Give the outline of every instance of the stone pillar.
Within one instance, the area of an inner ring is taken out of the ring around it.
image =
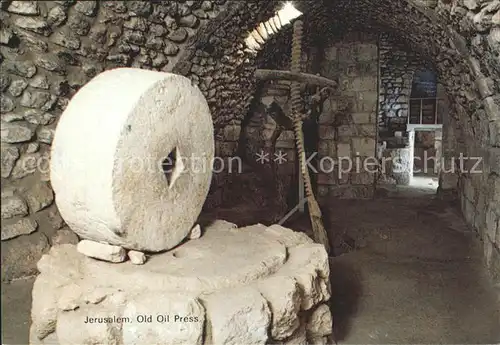
[[[435,170],[439,176],[441,170],[442,158],[442,137],[443,133],[442,129],[439,129],[435,131],[435,146],[434,144],[435,149],[435,153],[436,161]]]
[[[411,130],[408,134],[409,138],[408,139],[408,159],[410,160],[409,169],[407,173],[409,182],[410,184],[413,177],[414,167],[415,146],[415,131]]]
[[[384,152],[383,162],[385,171],[384,170],[385,179],[388,180],[389,184],[402,185],[410,185],[413,169],[413,162],[412,158],[413,154],[413,150],[410,146],[405,148],[400,148],[386,149]]]
[[[456,148],[457,144],[456,126],[457,126],[455,119],[446,112],[443,116],[443,127],[441,133],[441,156],[439,174],[439,181],[438,194],[451,194],[455,195],[457,191],[459,176],[457,172],[457,168],[454,160],[457,158],[457,152]]]

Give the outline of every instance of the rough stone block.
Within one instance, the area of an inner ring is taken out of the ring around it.
[[[456,190],[458,185],[458,180],[459,178],[457,174],[453,173],[446,173],[442,171],[441,171],[439,179],[439,183],[440,189],[445,190]]]
[[[31,320],[32,318],[31,336],[33,340],[43,339],[55,331],[58,311],[58,297],[59,289],[46,289],[44,287],[54,283],[54,281],[50,281],[47,277],[43,276],[35,280],[32,295],[33,302],[31,308]]]
[[[353,184],[362,185],[373,185],[375,177],[373,173],[367,172],[362,172],[358,173],[352,173],[351,176],[351,181]]]
[[[196,298],[188,295],[176,294],[150,294],[146,293],[125,304],[123,316],[133,321],[130,323],[124,323],[122,331],[123,335],[123,344],[132,345],[155,344],[178,344],[188,345],[193,344],[198,345],[202,344],[205,318],[205,312],[204,308]],[[152,317],[150,322],[145,322],[137,318],[142,315]],[[161,305],[158,301],[162,301]]]
[[[33,293],[31,343],[36,344],[54,340],[54,331],[59,344],[96,342],[108,344],[142,344],[146,343],[191,344],[214,343],[263,344],[274,341],[269,335],[283,338],[285,344],[298,335],[305,337],[305,321],[298,327],[296,319],[300,309],[316,309],[317,305],[326,302],[330,297],[328,256],[323,246],[315,243],[305,235],[277,225],[268,227],[259,225],[238,229],[233,224],[219,221],[207,227],[203,236],[195,241],[188,241],[172,251],[154,255],[140,268],[130,263],[114,264],[89,258],[78,253],[74,245],[56,245],[38,263],[39,274],[35,282]],[[99,322],[99,318],[112,318],[113,323]],[[91,323],[83,322],[89,317],[97,318]],[[188,318],[175,320],[175,315]]]
[[[16,163],[20,156],[19,149],[14,146],[2,144],[1,149],[1,178],[8,178],[10,175]]]
[[[313,311],[308,320],[306,325],[307,337],[308,339],[321,338],[330,335],[332,332],[333,326],[333,322],[331,312],[329,306],[325,304],[322,304]]]
[[[355,102],[355,108],[357,112],[368,112],[373,113],[376,111],[379,98],[377,91],[363,91],[361,92],[357,92]]]
[[[282,273],[294,270],[294,276],[304,293],[302,304],[302,310],[309,310],[314,306],[330,298],[329,268],[328,259],[324,255],[326,252],[324,246],[317,244],[305,244],[289,249],[290,258]],[[316,273],[311,274],[311,269],[313,266]]]
[[[38,15],[40,12],[38,5],[36,1],[12,1],[8,7],[7,10],[9,12],[22,15]]]
[[[486,234],[488,238],[488,240],[494,243],[495,243],[496,239],[496,237],[499,227],[499,218],[500,218],[489,206],[486,212],[486,220],[485,224],[486,228]]]
[[[325,59],[329,61],[336,61],[338,56],[338,52],[337,54],[338,48],[335,46],[330,46],[332,47],[328,47],[325,51]]]
[[[271,322],[271,314],[267,302],[258,291],[248,288],[241,288],[230,291],[221,293],[216,293],[202,298],[203,303],[207,310],[206,315],[207,319],[211,326],[211,339],[210,343],[219,344],[235,343],[238,344],[265,344],[268,339],[268,335],[267,330]]]
[[[292,277],[273,277],[258,285],[258,288],[260,292],[268,302],[272,314],[271,335],[272,339],[280,340],[288,338],[297,330],[300,325],[298,315],[301,305],[301,292],[298,284]]]
[[[356,129],[354,126],[348,125],[342,125],[338,127],[337,126],[338,136],[338,141],[343,143],[350,142],[351,137],[355,135],[356,133]]]
[[[491,243],[491,250],[489,258],[489,272],[495,286],[499,286],[500,284],[500,249],[496,247]]]
[[[283,131],[279,137],[276,143],[276,148],[288,148],[292,149],[295,148],[295,142],[294,135],[292,131]]]
[[[377,83],[378,81],[376,76],[367,76],[363,77],[358,77],[353,79],[351,84],[350,87],[352,90],[361,91],[372,91],[377,89]]]
[[[475,224],[475,219],[474,221],[475,213],[475,209],[473,203],[466,198],[464,200],[464,208],[463,210],[464,216],[468,224],[472,225]]]
[[[6,198],[2,198],[1,203],[1,219],[9,219],[18,216],[26,216],[28,213],[28,208],[26,203],[23,199],[18,196],[11,196]]]
[[[355,113],[351,114],[352,119],[355,124],[368,124],[372,122],[372,114],[369,112],[365,112],[363,113]]]
[[[271,342],[272,344],[281,345],[304,345],[308,344],[307,334],[306,331],[306,327],[304,323],[302,323],[299,329],[297,329],[295,333],[290,337],[283,341],[279,342]]]
[[[322,139],[334,139],[335,137],[335,128],[332,126],[328,126],[320,125],[319,128],[319,138]]]
[[[474,202],[475,200],[476,195],[476,191],[472,183],[471,179],[463,179],[463,189],[465,196],[470,202]]]
[[[49,206],[53,203],[54,199],[54,194],[52,190],[46,182],[40,182],[33,185],[26,193],[25,198],[29,206],[30,210],[34,213],[39,211]]]
[[[228,141],[238,141],[240,136],[241,128],[241,126],[235,125],[229,125],[224,128],[224,139]]]
[[[335,117],[333,113],[324,109],[323,113],[320,115],[318,120],[319,124],[326,125],[331,125],[334,123],[335,119]]]
[[[318,155],[321,157],[330,156],[330,145],[331,141],[333,144],[333,141],[327,140],[320,140],[318,144]]]
[[[377,129],[375,124],[367,124],[363,125],[358,125],[357,127],[357,131],[358,135],[366,137],[375,138],[377,134]]]
[[[352,156],[351,150],[351,146],[350,144],[346,144],[341,143],[337,144],[337,155],[340,159],[340,157],[344,157],[347,158]]]
[[[79,241],[78,237],[73,231],[68,228],[64,229],[61,229],[56,232],[52,238],[51,243],[54,245],[59,245],[68,244],[77,245]]]
[[[321,185],[337,185],[338,183],[334,173],[333,172],[329,173],[324,172],[319,174],[318,175],[318,184]]]
[[[1,233],[1,241],[7,240],[23,235],[28,235],[36,231],[38,226],[37,222],[28,218],[24,218],[12,224],[2,224]]]
[[[319,185],[318,188],[318,196],[321,197],[327,197],[329,193],[329,189],[328,186],[323,186]]]
[[[315,242],[302,232],[297,232],[279,225],[277,223],[266,228],[265,231],[266,235],[268,235],[277,240],[288,248],[297,246],[305,244],[312,244]]]
[[[49,248],[49,243],[47,237],[38,231],[27,236],[23,236],[7,241],[2,241],[1,245],[2,281],[9,281],[13,279],[20,278],[36,274],[37,270],[36,263]]]
[[[376,142],[374,139],[370,138],[354,138],[352,139],[353,147],[353,151],[354,151],[356,155],[368,157],[372,157],[375,155],[376,147]]]
[[[221,157],[229,157],[234,156],[238,146],[238,143],[236,142],[221,142],[220,145],[220,151],[218,152]]]
[[[69,312],[59,312],[56,327],[57,337],[60,344],[83,344],[91,340],[99,343],[114,344],[118,344],[118,337],[122,324],[126,322],[121,318],[109,315],[109,311],[104,308],[97,308],[93,310],[92,317],[97,321],[85,323],[87,317],[89,312],[84,308],[78,308],[77,310]],[[103,322],[103,320],[108,320],[108,322]]]
[[[377,61],[378,57],[378,46],[375,44],[358,44],[356,58],[359,61],[365,61],[370,62]]]
[[[18,143],[30,141],[33,137],[35,132],[30,126],[25,123],[7,123],[1,122],[1,141],[8,143]]]

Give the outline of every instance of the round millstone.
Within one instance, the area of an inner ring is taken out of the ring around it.
[[[175,247],[189,234],[201,210],[210,186],[214,153],[214,139],[212,118],[206,101],[200,90],[185,77],[173,74],[130,68],[119,68],[101,73],[77,92],[60,118],[53,140],[51,158],[51,182],[55,193],[56,203],[63,219],[82,238],[135,250],[158,252]]]

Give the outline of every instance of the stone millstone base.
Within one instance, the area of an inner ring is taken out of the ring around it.
[[[260,224],[243,228],[224,221],[217,221],[208,227],[200,239],[187,242],[168,252],[151,256],[145,265],[139,266],[128,263],[115,264],[92,259],[79,254],[74,245],[55,246],[38,263],[39,275],[34,283],[30,344],[190,344],[326,344],[327,338],[332,332],[332,318],[327,304],[330,294],[328,256],[323,246],[312,242],[306,235],[275,225],[268,227]]]

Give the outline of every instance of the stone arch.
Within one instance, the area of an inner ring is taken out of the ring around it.
[[[379,32],[391,32],[435,69],[451,101],[449,133],[445,133],[446,142],[452,146],[445,148],[445,155],[463,154],[483,159],[482,172],[474,174],[466,170],[440,177],[440,190],[449,189],[460,197],[465,218],[482,236],[489,256],[500,257],[498,227],[500,212],[498,204],[500,189],[500,150],[500,89],[498,81],[500,77],[500,5],[494,1],[478,2],[460,1],[421,1],[417,0],[375,1],[364,0],[354,1],[339,0],[335,1],[302,1],[295,4],[302,13],[311,42],[315,40],[314,31],[324,38],[343,25],[357,30],[363,28]],[[199,33],[201,46],[193,45],[184,55],[184,61],[191,61],[194,56],[225,57],[219,69],[233,71],[230,75],[220,77],[227,87],[223,92],[214,92],[211,100],[216,131],[222,132],[224,127],[243,118],[255,89],[255,79],[252,75],[257,61],[266,61],[265,53],[255,55],[244,52],[244,40],[247,34],[260,23],[272,17],[280,3],[262,5],[255,3],[236,3],[227,13],[210,24],[211,29]],[[289,35],[290,30],[284,30],[267,43],[285,56],[287,51],[283,44]],[[179,64],[175,70],[193,76],[192,62]],[[215,46],[217,39],[212,39],[210,53],[203,49],[203,43],[213,33],[222,40]],[[213,79],[198,74],[195,79],[203,83]],[[495,204],[485,211],[485,206],[488,202]]]
[[[422,1],[401,0],[380,2],[360,1],[355,3],[342,1],[330,2],[316,2],[306,1],[300,2],[296,5],[304,14],[304,21],[311,23],[311,30],[317,29],[325,37],[328,33],[328,19],[343,18],[343,23],[352,22],[351,26],[363,26],[380,30],[389,29],[408,41],[411,48],[425,56],[436,68],[443,80],[448,81],[447,88],[450,94],[455,95],[460,104],[467,108],[480,106],[464,96],[465,89],[474,94],[480,92],[475,84],[477,78],[497,75],[499,71],[493,58],[482,63],[467,47],[468,36],[462,37],[459,32],[461,27],[455,28],[457,20],[457,8],[464,8],[458,4],[452,6],[440,1],[433,2],[436,6],[432,8],[422,6]],[[209,25],[204,32],[200,32],[199,45],[195,44],[184,54],[183,62],[176,66],[174,70],[186,75],[196,75],[191,62],[195,56],[226,56],[226,65],[238,71],[230,77],[233,84],[237,78],[241,83],[239,89],[220,94],[212,101],[215,105],[224,103],[224,99],[231,98],[231,103],[238,103],[232,112],[236,118],[241,117],[250,97],[247,91],[252,89],[252,61],[257,57],[244,52],[244,38],[254,27],[272,17],[281,4],[277,3],[262,6],[252,3],[246,5],[240,3]],[[224,43],[214,48],[211,54],[206,52],[204,48],[196,49],[197,45],[203,47],[206,40],[212,45],[218,40],[207,38],[212,31],[217,38],[217,32],[232,31],[228,38],[234,38],[232,47],[224,49]],[[489,48],[493,57],[495,56],[495,42],[500,30],[491,23],[483,25],[491,30],[488,34],[482,34],[481,41],[490,40],[494,45]],[[478,12],[488,19],[488,15],[497,10],[493,3]],[[225,115],[229,110],[220,109],[219,116],[214,115],[216,123],[223,123],[225,118],[234,119]],[[234,23],[238,32],[229,29]],[[204,80],[204,76],[197,76],[199,80]],[[491,110],[487,118],[491,118]],[[277,35],[285,34],[286,30]]]

